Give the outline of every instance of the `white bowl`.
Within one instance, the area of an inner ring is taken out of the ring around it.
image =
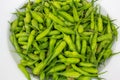
[[[1,9],[0,14],[0,80],[26,80],[26,79],[22,73],[18,68],[17,65],[19,62],[19,56],[14,52],[13,51],[14,49],[9,40],[9,26],[8,21],[11,20],[12,15],[11,13],[15,12],[15,9],[17,9],[27,0],[0,0],[0,11]],[[120,80],[120,54],[114,56],[109,60],[109,64],[107,61],[107,64],[103,70],[101,72],[105,71],[109,71],[108,72],[100,76],[106,79],[104,80]],[[115,22],[116,24],[120,26],[120,0],[102,0],[98,2],[103,8],[108,13],[112,19],[118,19]],[[113,51],[116,52],[120,51],[120,33],[118,39],[118,40],[113,46]],[[38,80],[34,78],[34,79],[31,80]],[[120,32],[120,28],[118,31]]]

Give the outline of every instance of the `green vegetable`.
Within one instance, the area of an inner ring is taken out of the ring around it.
[[[22,71],[28,80],[31,80],[30,75],[28,71],[26,69],[22,64],[18,64],[19,69]]]
[[[50,54],[53,54],[54,48],[56,41],[56,39],[52,38],[51,37],[49,44],[49,50]]]
[[[62,11],[58,12],[58,13],[67,20],[71,22],[74,22],[74,18],[69,14],[67,12]]]
[[[52,61],[55,57],[59,55],[66,46],[66,42],[64,41],[62,41],[56,48],[53,53],[55,53],[51,56],[49,61]]]
[[[11,31],[13,31],[13,33],[16,29],[18,25],[18,19],[16,19],[12,22],[11,27]]]
[[[99,14],[98,21],[98,31],[101,32],[103,31],[103,22],[101,16],[101,14]]]
[[[85,67],[94,67],[95,65],[91,63],[87,62],[80,62],[79,65]]]
[[[58,64],[60,65],[57,65],[50,69],[49,72],[50,73],[61,71],[65,69],[66,67],[66,65],[62,64]]]
[[[64,38],[63,38],[69,46],[70,50],[75,51],[76,51],[76,49],[75,45],[71,39],[69,35],[64,34]]]
[[[61,61],[59,62],[62,62],[68,64],[75,64],[80,62],[80,59],[78,58],[63,58],[59,60]]]
[[[76,33],[76,47],[78,52],[81,52],[81,39],[78,33]]]
[[[67,71],[63,72],[57,74],[62,75],[66,77],[78,78],[81,74],[75,71]]]
[[[31,20],[31,16],[29,12],[26,12],[26,18],[25,16],[24,21],[26,24],[30,23]]]
[[[81,25],[79,25],[78,30],[79,33],[82,33],[84,30],[83,26]]]
[[[64,26],[64,22],[54,15],[55,14],[49,13],[48,16],[50,19],[59,24],[63,26]]]
[[[79,16],[77,10],[75,6],[73,6],[73,13],[74,21],[77,22],[79,21]]]
[[[40,57],[39,57],[42,61],[45,60],[45,53],[46,55],[45,51],[40,51]]]
[[[39,30],[38,23],[34,18],[31,22],[33,27],[34,27],[38,30]]]
[[[15,49],[15,50],[21,58],[20,62],[18,65],[27,78],[29,80],[30,80],[30,74],[35,76],[41,80],[90,80],[93,78],[100,79],[99,76],[99,67],[108,59],[114,55],[112,49],[113,51],[112,46],[117,39],[118,37],[118,33],[117,29],[118,29],[111,19],[110,19],[109,15],[105,15],[101,14],[101,10],[100,7],[96,6],[96,0],[89,0],[91,1],[85,0],[34,0],[32,1],[28,0],[28,2],[24,4],[21,8],[16,10],[14,13],[16,16],[14,20],[10,22],[10,40]]]
[[[46,65],[46,61],[43,61],[39,63],[33,70],[33,74],[38,75],[39,75],[42,70],[43,72],[43,68],[44,69]]]
[[[27,50],[28,51],[32,44],[35,36],[35,32],[36,34],[35,30],[32,30],[30,34],[28,39]]]
[[[94,12],[92,12],[91,15],[91,29],[93,30],[95,27],[94,16]]]
[[[105,34],[98,37],[97,40],[99,42],[105,40],[111,40],[112,38],[112,34],[110,32],[109,34]]]
[[[72,64],[72,68],[80,73],[84,75],[91,75],[89,73],[76,66],[75,64]]]
[[[40,75],[40,80],[45,80],[45,73],[43,71]]]
[[[81,69],[87,72],[92,73],[98,73],[98,69],[97,68],[87,67],[82,67]]]
[[[87,45],[87,41],[86,40],[82,40],[82,46],[81,53],[84,57],[86,55]],[[84,58],[83,61],[85,60]]]
[[[54,28],[61,32],[68,34],[74,34],[76,33],[72,30],[66,27],[63,27],[59,25],[55,25],[54,27],[56,27]]]
[[[82,55],[77,52],[75,52],[65,51],[64,53],[66,57],[68,57],[79,58],[84,59],[86,57]]]
[[[50,27],[45,30],[36,37],[37,42],[38,41],[46,36],[50,31],[52,27],[52,23],[50,26]]]
[[[47,35],[59,35],[60,33],[60,31],[56,30],[54,30],[48,33],[50,34]]]
[[[42,18],[39,14],[38,12],[32,11],[31,10],[32,17],[36,20],[41,23],[43,23],[43,19]]]

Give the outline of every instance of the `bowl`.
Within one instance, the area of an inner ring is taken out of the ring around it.
[[[105,64],[107,65],[105,67],[103,66],[100,68],[101,72],[108,71],[108,72],[100,76],[106,79],[107,80],[120,80],[119,73],[120,75],[120,61],[119,63],[120,59],[120,55],[119,54],[114,56],[111,59],[107,60]],[[102,10],[103,14],[104,14],[108,13],[112,19],[118,19],[113,23],[117,23],[115,24],[120,25],[120,14],[119,16],[120,12],[119,9],[120,5],[118,4],[120,1],[118,0],[116,0],[116,2],[112,0],[102,0],[104,1],[100,1],[100,5],[102,6]],[[7,50],[11,57],[8,57],[14,59],[10,61],[12,62],[10,63],[15,63],[14,66],[18,66],[17,65],[19,62],[20,58],[15,51],[15,50],[10,41],[9,40],[9,33],[10,35],[9,28],[9,24],[5,26],[7,26],[7,28],[2,27],[2,29],[4,29],[7,33],[5,36],[4,33],[2,30],[0,32],[2,37],[1,39],[3,38],[4,39],[8,42],[7,43],[6,42],[2,40],[3,42],[2,44],[6,43],[5,44],[6,45],[2,45],[3,48],[0,51],[2,51],[3,49],[3,53],[7,52],[5,50]],[[6,5],[8,4],[8,6],[14,5],[14,6],[11,7],[11,9],[14,8],[14,9],[18,9],[21,5],[22,4],[26,1],[24,0],[20,0],[22,1],[17,0],[13,0],[14,2],[11,1],[9,5],[8,3]],[[112,48],[114,52],[116,52],[120,51],[120,35],[119,33],[118,40],[118,41],[114,43],[113,48]],[[17,70],[17,68],[11,70],[16,70],[17,73],[12,73],[8,75],[20,74],[20,77],[19,75],[17,80],[25,80],[25,78],[20,78],[25,76],[21,74],[21,72]],[[11,21],[12,20],[16,17],[12,15],[9,16],[10,18],[4,21],[7,23],[7,20]],[[8,79],[4,77],[4,79],[1,77],[0,79],[3,80],[8,80]],[[37,79],[32,77],[32,80],[37,80]],[[5,64],[4,68],[9,67],[8,65],[6,66]],[[9,79],[12,80],[16,80],[10,77]],[[3,1],[3,5],[4,4],[6,3],[2,0],[0,1]],[[15,5],[15,3],[16,2],[19,5]],[[1,14],[4,16],[6,16],[6,14]],[[9,14],[11,14],[9,10],[8,9]],[[12,12],[15,12],[15,10],[12,10]],[[8,49],[6,49],[7,47],[5,46],[8,46]],[[120,29],[117,30],[120,32]],[[0,73],[1,76],[1,73],[3,70]],[[2,20],[1,18],[0,21]],[[7,72],[9,71],[4,71]],[[109,1],[109,5],[108,3]],[[10,7],[6,7],[8,8]],[[1,22],[0,24],[2,24]],[[6,75],[5,73],[4,75]],[[12,77],[14,77],[13,75]],[[1,7],[2,9],[2,6]],[[5,37],[6,36],[8,37]],[[6,62],[7,64],[7,61]]]

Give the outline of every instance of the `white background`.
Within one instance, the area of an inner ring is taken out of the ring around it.
[[[9,50],[8,45],[8,31],[9,25],[8,27],[8,22],[10,19],[12,15],[11,12],[12,14],[15,10],[16,9],[25,1],[27,0],[0,0],[0,80],[26,80],[26,79],[19,69],[18,70],[17,65],[12,56]],[[104,69],[103,71],[109,71],[105,74],[101,76],[105,78],[105,80],[120,80],[120,54],[115,56],[114,56],[107,65]],[[113,19],[117,19],[116,23],[120,26],[120,0],[99,0],[99,3]],[[118,41],[114,44],[114,48],[113,46],[114,51],[120,51],[120,34],[119,35],[119,39],[118,39],[119,41]],[[120,32],[120,30],[118,31]]]

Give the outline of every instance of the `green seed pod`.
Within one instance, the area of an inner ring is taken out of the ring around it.
[[[55,29],[56,29],[61,32],[68,34],[74,34],[76,33],[72,30],[66,27],[62,27],[61,25],[54,25]]]
[[[75,51],[76,51],[75,45],[72,41],[70,36],[65,34],[64,33],[64,38],[63,38],[69,46],[70,50]]]
[[[18,65],[19,69],[22,71],[28,80],[31,80],[30,75],[29,73],[23,65],[19,64]]]
[[[57,74],[67,77],[78,78],[81,74],[75,71],[65,71]]]
[[[45,73],[43,71],[40,75],[40,80],[45,80]]]
[[[21,20],[18,24],[18,26],[22,27],[24,24],[23,20],[22,22]]]
[[[81,67],[81,69],[89,73],[98,73],[98,69],[97,68],[87,67]]]
[[[11,27],[10,29],[12,29],[10,30],[14,32],[18,26],[18,19],[16,19],[12,22]]]
[[[39,27],[37,26],[39,26],[37,21],[34,19],[31,21],[33,27],[38,30],[39,30]]]
[[[48,16],[50,19],[59,24],[63,26],[64,26],[64,22],[54,15],[55,14],[49,13]]]
[[[23,42],[28,40],[28,37],[27,36],[23,36],[18,38],[18,42]]]
[[[43,1],[41,0],[35,0],[35,3],[39,4],[39,3]]]
[[[38,56],[34,54],[31,53],[27,55],[29,56],[29,57],[34,60],[39,60],[39,56]]]
[[[65,51],[64,53],[66,57],[77,58],[85,58],[85,56],[81,55],[77,52],[75,52]]]
[[[85,67],[94,67],[95,65],[91,63],[85,62],[80,62],[79,65]]]
[[[32,30],[28,38],[27,51],[28,51],[32,44],[35,36],[36,31],[34,30]]]
[[[59,60],[61,61],[59,62],[62,62],[68,64],[75,64],[80,62],[80,59],[78,58],[63,58]]]
[[[38,12],[32,11],[31,10],[32,17],[36,20],[41,23],[43,23],[43,19],[39,14]]]
[[[62,11],[59,11],[61,12],[57,12],[67,20],[71,22],[74,22],[74,18],[72,16],[66,12]]]
[[[58,64],[60,65],[57,65],[50,69],[49,72],[50,73],[61,71],[65,69],[66,67],[66,65],[62,64]]]
[[[41,52],[40,50],[40,54],[39,57],[41,61],[42,59],[42,62],[45,58],[46,53],[45,52],[43,49]]]
[[[61,7],[60,10],[66,11],[70,9],[70,6],[69,5],[65,5]]]
[[[82,25],[81,24],[78,28],[78,32],[80,33],[84,32],[84,29]]]
[[[31,22],[31,16],[29,12],[26,12],[26,16],[24,20],[25,23],[27,24]]]

